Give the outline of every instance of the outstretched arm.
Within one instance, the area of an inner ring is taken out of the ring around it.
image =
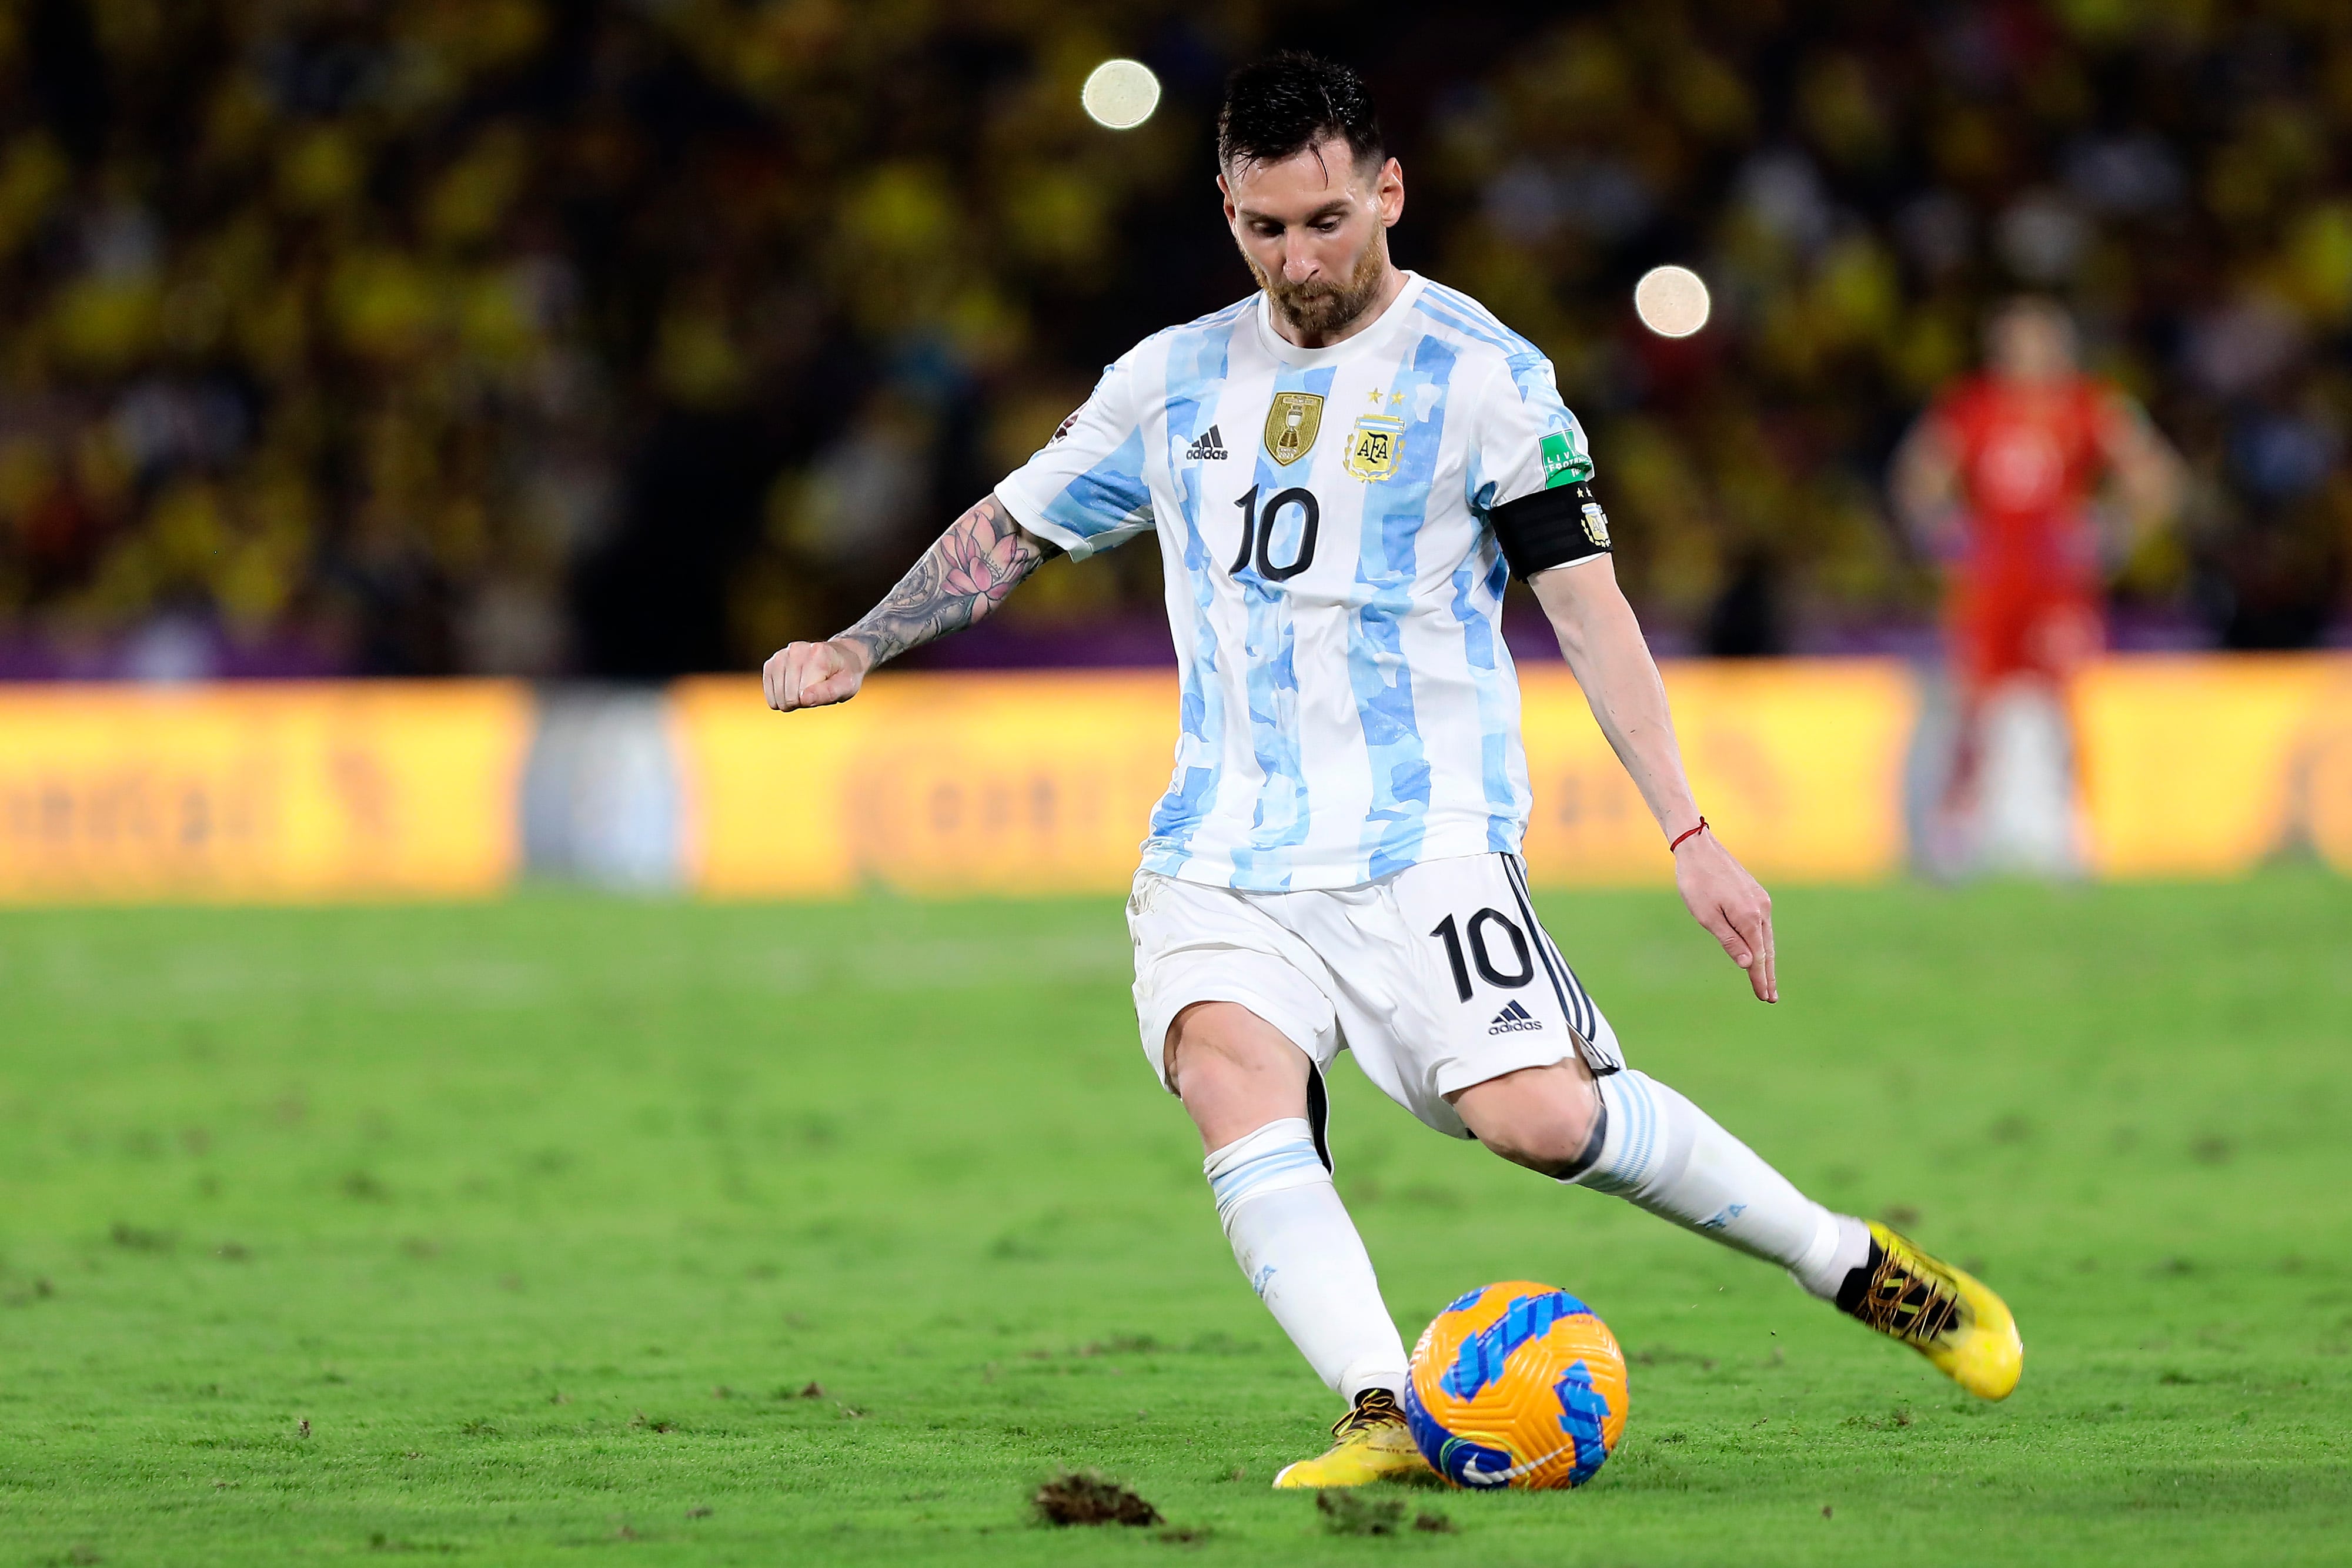
[[[855,695],[871,668],[916,646],[977,622],[993,611],[1023,580],[1061,549],[1021,528],[993,494],[971,508],[937,539],[883,601],[853,626],[826,643],[793,643],[771,656],[763,667],[763,684],[769,706],[782,712],[844,702]]]
[[[2186,484],[2186,469],[2181,458],[2137,404],[2119,397],[2101,431],[2101,445],[2125,501],[2132,527],[2135,545],[2173,519],[2179,508]]]
[[[1611,557],[1601,555],[1536,573],[1529,581],[1557,633],[1563,653],[1602,731],[1669,840],[1683,839],[1674,853],[1677,888],[1693,915],[1747,975],[1759,1000],[1779,1000],[1769,895],[1709,831],[1682,837],[1702,821],[1685,773],[1663,683],[1632,609],[1617,583]]]
[[[1958,553],[1960,545],[1958,457],[1943,425],[1932,411],[1917,419],[1897,447],[1891,465],[1889,487],[1896,516],[1914,543],[1931,559],[1947,559]]]

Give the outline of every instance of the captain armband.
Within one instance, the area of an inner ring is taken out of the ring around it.
[[[1545,570],[1612,552],[1607,517],[1588,481],[1543,489],[1492,508],[1488,516],[1513,575],[1523,580]]]

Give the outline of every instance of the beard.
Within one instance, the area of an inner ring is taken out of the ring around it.
[[[1319,277],[1295,284],[1267,272],[1244,250],[1244,260],[1276,308],[1303,334],[1326,338],[1361,318],[1380,293],[1386,268],[1385,228],[1376,227],[1345,279],[1338,282]]]

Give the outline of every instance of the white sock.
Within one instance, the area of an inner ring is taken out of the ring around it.
[[[1636,1071],[1626,1070],[1597,1079],[1607,1118],[1601,1150],[1574,1184],[1622,1197],[1645,1211],[1787,1269],[1798,1283],[1815,1296],[1833,1301],[1849,1270],[1866,1263],[1870,1239],[1864,1221],[1835,1214],[1805,1197],[1782,1176],[1680,1093]]]
[[[1313,1144],[1308,1123],[1301,1117],[1273,1122],[1209,1155],[1203,1163],[1222,1225],[1244,1276],[1320,1378],[1350,1403],[1364,1388],[1381,1386],[1402,1395],[1408,1361],[1399,1333],[1382,1301],[1369,1257]]]

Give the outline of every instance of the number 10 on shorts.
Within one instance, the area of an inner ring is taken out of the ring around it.
[[[1454,915],[1449,915],[1429,933],[1443,943],[1460,1001],[1468,1002],[1475,997],[1470,967],[1489,984],[1506,990],[1526,987],[1534,977],[1534,963],[1527,936],[1506,914],[1486,906],[1475,913],[1459,928]],[[1512,964],[1507,968],[1496,965],[1494,943],[1507,936]]]

